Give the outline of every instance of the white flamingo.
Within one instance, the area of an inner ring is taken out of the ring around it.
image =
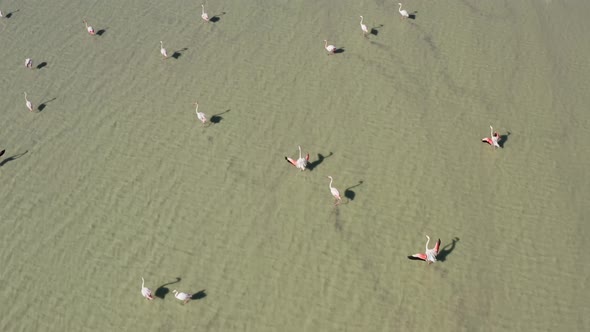
[[[89,26],[86,20],[83,20],[84,23],[86,27],[87,31],[90,35],[95,35],[95,32],[92,26]]]
[[[198,118],[202,123],[204,125],[207,121],[207,119],[205,113],[201,112],[198,111],[199,106],[197,101],[193,104],[196,105],[196,114]]]
[[[25,67],[28,68],[32,68],[33,64],[32,59],[28,58],[26,58],[25,63]]]
[[[369,31],[366,25],[363,24],[363,16],[360,16],[361,19],[360,24],[362,30],[364,35],[368,34],[369,32]]]
[[[152,291],[148,288],[144,286],[145,282],[143,277],[142,276],[142,281],[141,292],[142,296],[143,296],[148,300],[153,300],[153,298]]]
[[[165,48],[163,47],[163,43],[164,42],[160,41],[161,45],[160,53],[162,54],[163,58],[164,59],[168,58],[167,52]]]
[[[498,132],[494,132],[493,128],[490,124],[491,136],[489,137],[482,138],[482,142],[488,143],[489,144],[494,148],[500,148],[499,142],[500,140],[500,134],[499,136]]]
[[[329,179],[330,177],[330,182],[329,186],[331,193],[335,200],[335,205],[338,205],[341,201],[341,197],[339,192],[337,188],[332,187],[332,184],[333,180],[332,176],[328,176]]]
[[[333,45],[328,45],[327,40],[324,40],[325,44],[325,49],[327,50],[328,54],[329,55],[334,54],[334,53],[336,49],[337,48]]]
[[[286,160],[294,166],[302,171],[306,169],[307,164],[309,160],[309,153],[306,154],[305,158],[302,157],[302,151],[300,146],[298,146],[299,152],[299,159],[295,160],[289,157],[285,157]]]
[[[398,12],[399,10],[399,12],[402,17],[402,19],[405,18],[409,18],[409,15],[407,11],[401,9],[402,5],[401,3],[398,3],[399,7]]]
[[[204,5],[202,3],[202,16],[201,14],[202,19],[208,22],[210,19],[208,15],[205,11],[204,9]]]
[[[1,10],[0,11],[0,18],[4,17],[4,16]]]
[[[437,256],[439,252],[441,241],[442,240],[438,239],[433,249],[429,249],[428,246],[430,239],[431,238],[427,235],[426,234],[427,240],[425,247],[425,253],[418,253],[408,257],[409,258],[417,258],[424,261],[428,262],[428,264],[433,263],[437,261]]]
[[[173,294],[174,293],[176,298],[179,300],[183,301],[184,305],[185,304],[191,300],[192,294],[190,294],[182,292],[178,292],[177,290],[173,290]]]
[[[32,112],[33,110],[33,106],[31,102],[27,99],[27,94],[25,91],[24,94],[26,103],[26,107]]]

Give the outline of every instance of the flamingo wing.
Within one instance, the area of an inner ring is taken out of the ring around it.
[[[493,143],[491,139],[486,137],[487,138],[482,138],[482,142],[486,143],[490,145],[493,145]]]
[[[296,167],[297,166],[297,162],[293,159],[288,157],[285,157],[285,161],[286,160],[294,166]]]
[[[309,153],[307,153],[306,156],[305,160],[308,161],[309,161]]]
[[[435,254],[437,255],[439,252],[440,247],[441,243],[441,241],[442,240],[438,239],[435,245],[434,250]]]
[[[427,259],[427,255],[424,253],[418,253],[407,257],[410,259],[415,260],[419,260],[426,261]]]

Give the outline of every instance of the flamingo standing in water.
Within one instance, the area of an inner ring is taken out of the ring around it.
[[[184,302],[182,303],[185,304],[191,300],[192,294],[190,294],[182,292],[178,292],[177,290],[173,290],[173,294],[174,293],[176,298]]]
[[[32,68],[33,64],[32,59],[28,58],[26,58],[25,63],[25,67],[28,68]]]
[[[87,31],[90,35],[95,35],[95,32],[92,26],[89,26],[86,20],[83,20],[84,25],[85,24]]]
[[[33,110],[33,106],[31,102],[27,99],[27,94],[25,91],[24,94],[26,103],[26,107],[32,112]]]
[[[152,291],[148,288],[144,286],[144,282],[145,283],[143,276],[142,278],[142,282],[141,291],[142,296],[143,296],[148,300],[153,300],[153,298]]]
[[[438,239],[433,249],[429,249],[428,246],[430,239],[431,238],[427,235],[426,234],[427,240],[425,247],[425,253],[418,253],[407,257],[411,259],[416,258],[428,262],[428,264],[436,262],[437,260],[436,258],[439,252],[441,241],[442,240]]]
[[[204,126],[207,121],[207,119],[205,113],[201,112],[198,111],[199,106],[197,101],[192,105],[196,105],[196,114],[198,118],[202,123]]]
[[[363,16],[360,16],[361,19],[360,24],[361,28],[363,32],[363,35],[366,36],[369,32],[369,31],[366,25],[363,24]]]
[[[163,47],[163,43],[164,42],[160,41],[161,45],[160,53],[162,54],[163,58],[164,59],[168,58],[167,52],[165,48]]]
[[[333,45],[328,45],[327,40],[324,40],[325,44],[325,49],[327,50],[328,54],[329,55],[334,54],[335,50],[336,52],[336,47]]]
[[[407,11],[401,9],[402,5],[401,3],[398,3],[399,7],[398,12],[399,10],[399,12],[402,17],[402,19],[405,18],[409,18],[409,15]]]
[[[487,138],[489,137],[482,138],[482,142],[488,143],[489,144],[494,148],[500,148],[501,146],[499,145],[500,137],[498,133],[499,132],[494,132],[493,128],[490,124],[491,136],[491,137]]]
[[[210,19],[208,15],[205,11],[204,9],[204,5],[202,3],[202,16],[201,14],[202,19],[208,22],[210,21]]]
[[[328,176],[328,177],[330,180],[329,188],[330,188],[331,193],[335,200],[335,204],[333,205],[338,205],[341,201],[341,197],[339,192],[337,188],[332,187],[332,184],[333,180],[332,176]]]
[[[299,158],[295,161],[294,159],[287,157],[285,157],[286,160],[294,166],[302,171],[304,171],[309,160],[309,153],[306,154],[305,158],[302,157],[302,151],[300,146],[298,146],[299,152]]]

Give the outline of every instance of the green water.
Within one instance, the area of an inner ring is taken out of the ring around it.
[[[425,331],[584,331],[590,329],[589,259],[584,255],[589,231],[589,89],[590,2],[579,0],[484,1],[416,0],[403,5],[416,19],[400,20],[396,1],[340,1],[276,0],[206,2],[207,13],[220,19],[212,24],[200,20],[200,4],[192,1],[101,1],[81,5],[60,1],[2,1],[0,9],[12,17],[0,19],[0,151],[1,200],[0,221],[0,330],[5,331]],[[424,249],[426,234],[442,240],[443,254],[433,266],[405,258]],[[297,157],[300,144],[316,167],[301,173],[285,162],[284,156]],[[502,149],[494,150],[479,141],[489,134],[489,125],[508,137]],[[192,103],[198,100],[202,111],[218,122],[204,127],[197,121]],[[198,294],[198,298],[184,306],[171,294],[172,289]],[[141,277],[160,297],[149,303],[140,295]],[[334,208],[327,175],[345,197],[341,205]],[[360,14],[376,33],[364,38],[359,26]],[[104,34],[92,37],[85,32],[83,18]],[[35,105],[43,110],[31,114],[25,107],[23,91]],[[344,51],[327,57],[323,39]],[[178,57],[161,60],[160,42]],[[29,70],[23,66],[26,57],[45,67]]]

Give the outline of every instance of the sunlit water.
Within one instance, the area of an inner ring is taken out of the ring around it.
[[[589,261],[585,252],[589,227],[589,62],[590,1],[545,1],[406,1],[403,6],[415,19],[400,20],[396,1],[207,1],[208,16],[218,16],[217,23],[202,22],[200,4],[189,1],[104,1],[73,6],[70,1],[2,2],[0,9],[12,17],[0,19],[0,114],[2,118],[0,172],[2,178],[0,224],[0,330],[5,331],[132,331],[136,330],[281,331],[583,331],[589,329]],[[408,260],[407,256],[424,250],[425,234],[442,240],[442,252],[434,265]],[[285,162],[284,156],[298,157],[297,145],[311,154],[312,171],[300,172]],[[489,134],[489,124],[506,137],[503,149],[495,150],[479,141]],[[193,102],[216,122],[204,128],[196,119]],[[141,276],[158,297],[149,303],[140,296]],[[171,293],[174,289],[195,294],[195,300],[183,306]],[[344,198],[341,206],[333,207],[328,174]],[[344,51],[328,57],[324,49],[324,39]],[[30,114],[25,108],[23,91],[41,111]],[[103,34],[91,37],[84,30],[83,18]],[[159,53],[160,40],[174,57],[163,61]],[[360,27],[360,14],[373,33],[364,39]],[[28,56],[43,67],[29,70],[22,65]]]

